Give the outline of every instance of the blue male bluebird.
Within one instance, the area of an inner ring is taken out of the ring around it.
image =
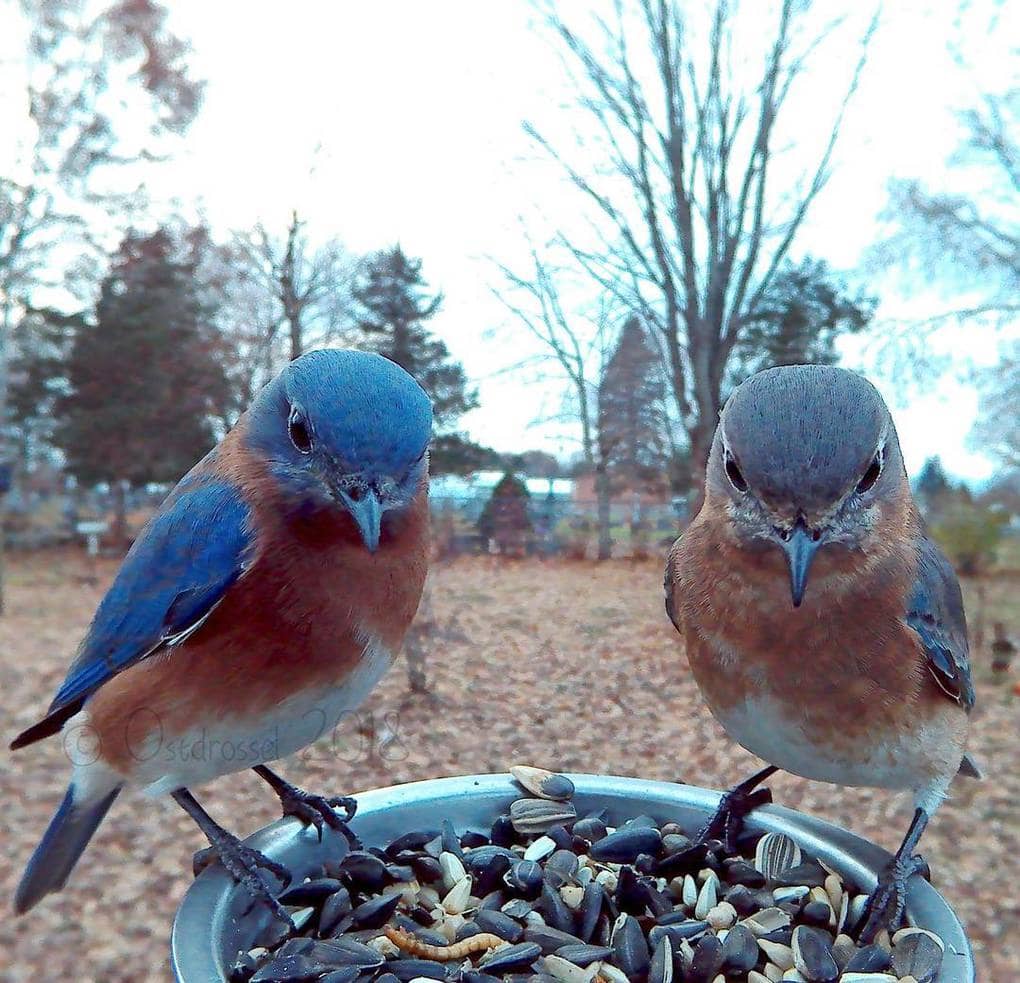
[[[769,797],[766,789],[752,790],[778,769],[834,784],[911,790],[916,810],[909,831],[871,898],[859,927],[865,941],[902,918],[907,878],[927,868],[913,851],[956,773],[978,774],[965,751],[969,714],[974,704],[961,590],[948,562],[927,535],[912,497],[891,415],[877,390],[859,375],[832,366],[804,365],[767,369],[736,388],[722,411],[708,461],[703,508],[669,553],[665,579],[667,611],[682,637],[691,669],[709,708],[732,737],[771,765],[729,792],[701,837],[733,839],[743,814]]]
[[[278,917],[288,919],[258,872],[261,866],[289,882],[287,871],[226,833],[195,800],[187,787],[251,767],[273,787],[287,813],[317,825],[345,826],[335,808],[353,815],[354,800],[311,795],[282,780],[263,763],[291,754],[327,733],[363,700],[392,662],[419,603],[428,563],[427,471],[432,412],[426,393],[400,366],[378,355],[348,350],[321,350],[302,355],[266,386],[222,441],[182,479],[132,545],[44,719],[14,739],[14,750],[61,731],[74,747],[72,780],[16,891],[15,909],[22,913],[62,886],[122,787],[135,785],[152,794],[169,793],[197,822],[227,870]]]

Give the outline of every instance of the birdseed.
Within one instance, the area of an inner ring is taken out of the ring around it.
[[[300,924],[298,931],[275,945],[238,953],[230,983],[291,983],[295,981],[442,980],[482,983],[535,979],[565,983],[650,983],[785,980],[852,983],[858,980],[935,982],[941,969],[943,945],[931,932],[907,928],[864,947],[852,941],[852,916],[862,913],[866,895],[807,855],[785,833],[743,834],[731,856],[717,840],[698,847],[675,825],[638,815],[614,829],[603,812],[578,817],[565,791],[573,788],[564,777],[518,765],[514,771],[525,792],[505,816],[494,816],[490,831],[409,831],[387,845],[348,854],[341,862],[327,861],[317,875],[291,888],[280,899]],[[531,792],[551,789],[564,798],[544,798]]]

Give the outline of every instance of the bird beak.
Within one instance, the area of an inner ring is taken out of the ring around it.
[[[338,497],[350,513],[356,524],[363,542],[367,549],[373,553],[377,551],[380,537],[382,505],[374,488],[366,486],[355,489],[338,491]],[[352,495],[350,491],[356,491],[357,495]]]
[[[780,543],[786,557],[790,574],[791,594],[794,607],[800,607],[805,592],[808,575],[813,558],[822,541],[814,538],[802,519],[798,519],[796,523]]]

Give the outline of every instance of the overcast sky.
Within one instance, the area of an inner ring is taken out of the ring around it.
[[[174,163],[147,178],[156,197],[200,206],[215,229],[243,228],[261,220],[281,230],[292,207],[307,215],[314,233],[339,235],[355,252],[380,248],[399,240],[408,252],[424,258],[424,275],[447,296],[443,311],[432,323],[479,387],[483,405],[466,420],[475,439],[506,451],[539,446],[568,455],[575,449],[574,436],[560,425],[535,423],[559,406],[558,386],[527,387],[499,372],[530,351],[528,341],[505,330],[506,313],[489,291],[498,280],[487,256],[517,257],[522,246],[517,214],[539,212],[554,222],[571,222],[579,203],[549,168],[534,162],[521,128],[522,119],[536,120],[554,138],[569,135],[569,97],[555,50],[534,26],[530,6],[521,0],[460,0],[348,2],[293,0],[285,4],[244,0],[172,0],[172,26],[193,45],[192,72],[208,80],[205,104]],[[916,177],[938,187],[959,134],[952,111],[975,102],[984,86],[1002,90],[1017,67],[1009,51],[1020,31],[1016,3],[990,35],[979,12],[958,18],[953,2],[899,0],[888,8],[839,145],[834,177],[819,200],[796,253],[811,252],[839,268],[853,269],[875,237],[889,176]],[[918,390],[895,378],[873,346],[856,341],[847,347],[847,365],[865,370],[890,400],[911,471],[931,454],[940,454],[949,471],[978,481],[989,474],[993,464],[966,445],[978,398],[953,369]],[[881,296],[884,317],[931,314],[949,304],[934,293],[887,277],[867,285]],[[994,340],[950,327],[932,343],[959,368],[964,353],[982,363],[994,359]],[[827,118],[838,79],[839,58],[821,67],[797,109],[807,121]],[[974,67],[964,72],[949,55],[947,42],[956,38]],[[822,3],[822,8],[858,10],[861,4]],[[570,0],[562,9],[583,13],[588,4]]]

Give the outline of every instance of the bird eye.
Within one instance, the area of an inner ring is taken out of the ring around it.
[[[724,469],[729,480],[735,489],[742,493],[747,491],[748,485],[731,454],[727,451],[725,454],[725,460]]]
[[[292,409],[288,424],[288,430],[291,441],[299,452],[306,454],[311,452],[312,442],[307,423],[297,410]]]
[[[863,476],[856,487],[857,494],[864,494],[874,486],[880,475],[882,470],[882,454],[878,453],[874,458]]]

